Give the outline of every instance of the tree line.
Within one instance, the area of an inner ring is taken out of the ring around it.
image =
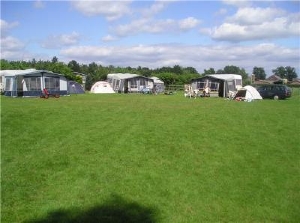
[[[53,57],[51,61],[49,60],[45,61],[32,59],[31,61],[9,61],[1,58],[1,70],[16,70],[20,69],[22,70],[32,68],[39,70],[47,70],[64,75],[67,79],[76,81],[82,84],[82,76],[77,73],[86,75],[86,90],[89,90],[95,82],[107,79],[107,74],[112,73],[133,73],[148,77],[154,76],[160,78],[167,85],[181,85],[190,83],[190,79],[197,78],[211,74],[222,74],[227,73],[234,74],[238,74],[242,76],[244,84],[249,84],[251,81],[244,68],[242,68],[232,65],[225,66],[224,68],[216,71],[214,68],[205,69],[202,74],[192,67],[184,67],[177,65],[170,67],[165,66],[160,68],[152,69],[145,67],[138,66],[137,68],[130,67],[122,67],[110,65],[108,66],[103,66],[94,62],[87,64],[79,64],[77,61],[73,60],[68,63],[60,62],[57,57]],[[282,78],[290,80],[297,77],[297,74],[294,67],[285,67],[281,66],[271,71]],[[266,74],[263,67],[254,67],[252,74],[254,74],[256,80],[262,80],[266,79]]]

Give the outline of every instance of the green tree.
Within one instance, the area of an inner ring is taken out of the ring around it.
[[[292,81],[293,79],[298,77],[298,76],[296,72],[294,67],[286,66],[285,68],[286,72],[286,76],[287,80]]]
[[[184,75],[185,74],[195,74],[199,75],[198,71],[193,67],[185,67],[187,68],[183,68]]]
[[[274,74],[282,78],[286,78],[286,71],[284,67],[282,66],[278,67],[277,68],[272,70],[273,74]]]
[[[147,77],[151,76],[152,72],[149,68],[145,67],[144,67],[140,69],[139,73],[143,76]],[[130,71],[133,72],[135,71],[131,69]]]
[[[225,74],[225,71],[222,69],[218,69],[216,72],[216,74]]]
[[[252,75],[253,73],[255,76],[255,80],[265,80],[266,78],[266,74],[264,68],[260,67],[256,67],[256,65],[253,69]]]
[[[157,77],[161,79],[164,83],[166,86],[176,84],[175,79],[176,81],[176,78],[174,74],[169,72],[164,72],[157,74]]]
[[[67,65],[62,62],[57,62],[53,64],[52,65],[49,70],[53,72],[58,73],[64,75],[67,79],[72,80],[76,80],[76,76],[74,75],[72,71]]]
[[[73,60],[68,63],[68,67],[74,72],[79,72],[80,74],[81,71],[80,66],[78,62],[74,60]]]
[[[242,79],[245,86],[246,81],[248,84],[248,80],[250,83],[249,77],[244,68],[240,69],[240,72],[238,74],[242,76]]]
[[[280,77],[288,80],[291,81],[294,79],[292,78],[297,78],[297,74],[295,70],[295,68],[288,66],[285,67],[281,66],[271,71],[274,73],[274,74],[280,76]]]
[[[178,65],[175,65],[172,70],[174,71],[172,72],[178,75],[181,75],[183,72],[182,68]]]
[[[0,66],[1,70],[7,70],[12,69],[11,64],[10,62],[4,59],[1,59]]]
[[[208,70],[204,69],[204,73],[203,74],[204,76],[212,74],[215,74],[216,73],[214,69],[215,68],[209,68]]]
[[[55,55],[52,59],[52,63],[57,63],[58,61],[58,59]]]
[[[226,74],[240,74],[240,70],[241,71],[239,67],[232,65],[228,65],[223,68],[225,69],[223,69]]]

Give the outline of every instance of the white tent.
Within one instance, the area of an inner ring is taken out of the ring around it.
[[[115,93],[115,91],[114,91],[109,83],[105,81],[99,81],[97,82],[93,85],[91,89],[91,93]]]
[[[235,98],[242,98],[242,99],[247,101],[258,100],[262,99],[262,98],[258,91],[252,86],[249,85],[245,86],[243,88],[239,89],[235,96]]]

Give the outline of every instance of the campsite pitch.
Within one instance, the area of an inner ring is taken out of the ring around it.
[[[281,101],[267,100],[254,101],[250,103],[225,100],[221,98],[205,98],[189,99],[178,93],[173,95],[110,94],[91,94],[63,97],[58,100],[45,100],[38,98],[15,98],[1,97],[1,160],[2,168],[1,185],[2,199],[1,222],[5,223],[18,222],[40,223],[45,222],[103,222],[107,221],[116,222],[155,222],[159,223],[178,222],[297,222],[300,218],[299,141],[299,92],[295,91],[290,99]]]

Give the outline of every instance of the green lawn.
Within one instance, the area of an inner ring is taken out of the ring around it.
[[[293,97],[287,100],[266,100],[251,102],[239,102],[226,100],[222,98],[202,98],[192,99],[184,98],[182,93],[171,95],[106,94],[96,95],[89,94],[47,99],[34,98],[15,98],[1,97],[1,223],[29,222],[33,223],[116,222],[150,222],[154,223],[201,222],[299,222],[300,216],[300,118],[300,99],[299,88],[293,91]]]

